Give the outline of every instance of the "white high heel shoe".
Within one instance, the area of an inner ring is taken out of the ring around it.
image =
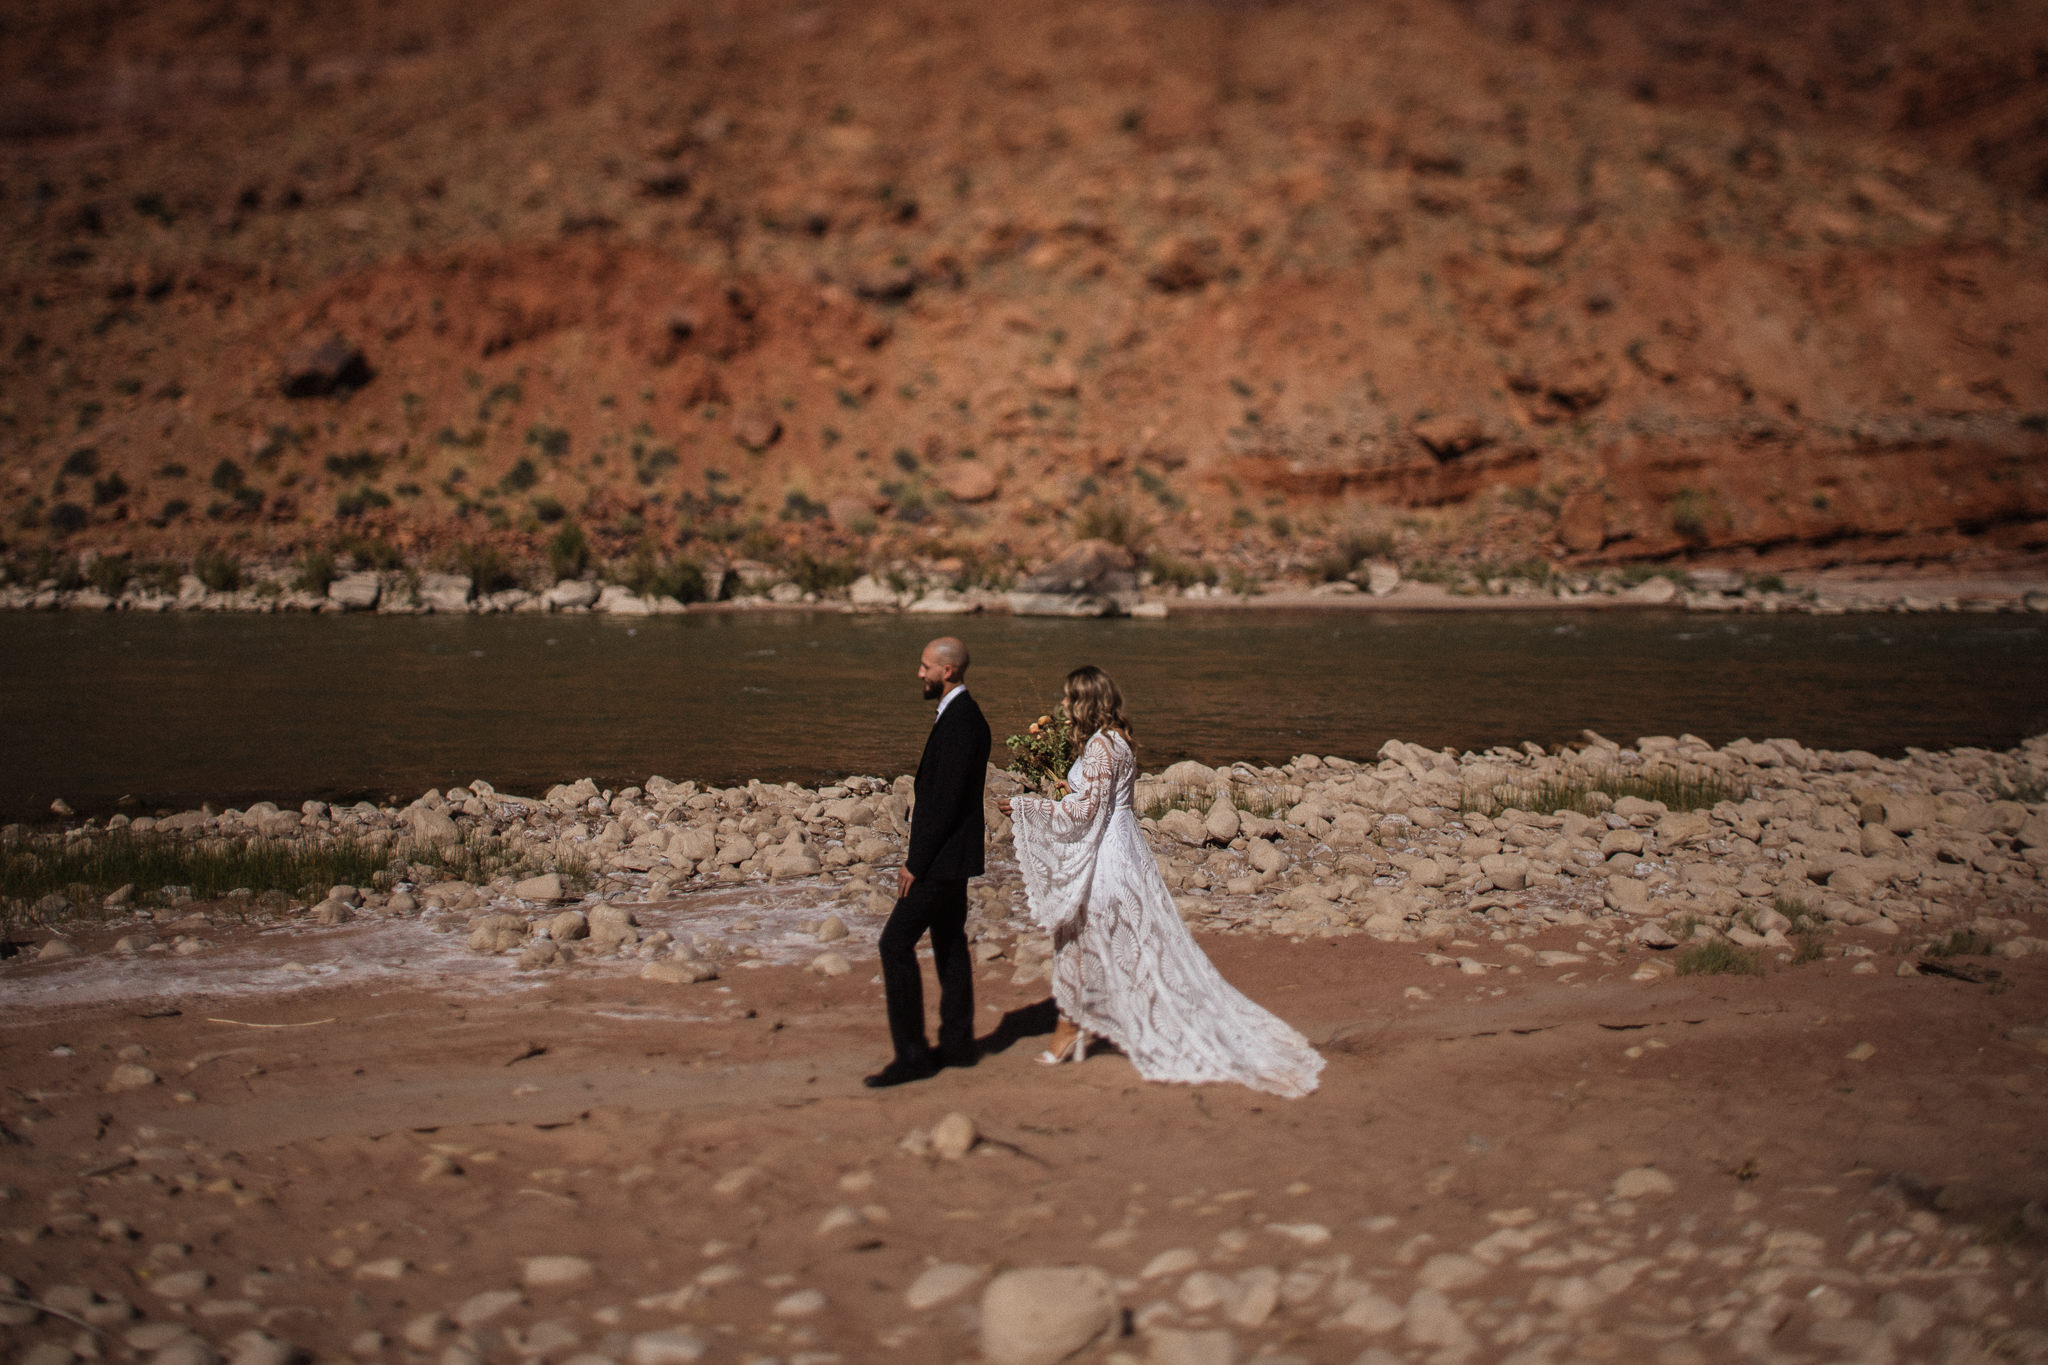
[[[1089,1035],[1085,1029],[1079,1029],[1064,1047],[1057,1052],[1049,1048],[1041,1051],[1035,1059],[1040,1065],[1051,1066],[1068,1062],[1079,1063],[1085,1059]]]

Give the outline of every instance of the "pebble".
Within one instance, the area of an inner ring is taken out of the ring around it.
[[[965,1157],[980,1139],[973,1120],[963,1113],[954,1110],[945,1115],[930,1131],[930,1149],[935,1155],[948,1160],[958,1160]]]
[[[1238,1358],[1237,1344],[1231,1333],[1225,1330],[1205,1330],[1201,1331],[1160,1328],[1151,1332],[1148,1339],[1148,1365],[1234,1365]]]
[[[813,1316],[822,1311],[828,1306],[828,1299],[821,1291],[814,1289],[804,1289],[788,1294],[776,1302],[772,1309],[773,1315],[779,1318],[800,1318]]]
[[[1458,1253],[1442,1253],[1430,1257],[1417,1272],[1417,1281],[1426,1287],[1448,1293],[1469,1287],[1486,1278],[1490,1272],[1489,1267],[1473,1257]]]
[[[153,1070],[134,1062],[127,1062],[113,1068],[106,1088],[111,1092],[118,1092],[145,1088],[157,1084],[160,1079]]]
[[[402,1278],[409,1268],[409,1263],[403,1259],[394,1257],[381,1259],[364,1263],[356,1267],[354,1274],[355,1278],[363,1280],[396,1281]]]
[[[491,1290],[477,1293],[455,1307],[450,1315],[458,1326],[471,1327],[490,1321],[523,1302],[523,1294],[514,1290]]]
[[[211,1277],[205,1272],[198,1269],[171,1273],[159,1276],[149,1282],[149,1287],[156,1296],[175,1302],[197,1298],[211,1283]]]
[[[299,1354],[292,1345],[258,1330],[252,1329],[236,1336],[226,1343],[226,1365],[289,1365]]]
[[[925,1269],[905,1292],[905,1303],[911,1310],[922,1312],[953,1299],[981,1280],[983,1272],[974,1266],[958,1263],[942,1263]]]
[[[692,1365],[706,1354],[708,1348],[702,1339],[682,1327],[641,1333],[633,1337],[625,1352],[628,1365]]]
[[[1140,1271],[1140,1279],[1147,1280],[1182,1274],[1196,1267],[1200,1261],[1198,1253],[1189,1248],[1174,1248],[1159,1253]]]
[[[594,1277],[595,1267],[587,1258],[571,1255],[543,1255],[525,1258],[522,1263],[521,1282],[528,1288],[558,1288],[582,1283]]]
[[[1625,1171],[1615,1179],[1611,1187],[1612,1197],[1623,1200],[1636,1200],[1652,1196],[1666,1196],[1676,1192],[1676,1182],[1668,1175],[1651,1167],[1640,1167]]]

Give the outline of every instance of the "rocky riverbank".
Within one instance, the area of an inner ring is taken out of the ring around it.
[[[690,600],[587,574],[528,586],[485,590],[468,575],[412,569],[347,571],[314,590],[291,565],[253,565],[237,571],[232,587],[190,573],[96,586],[74,575],[0,584],[0,611],[450,614],[549,613],[643,617],[709,610],[792,608],[949,615],[994,612],[1083,616],[1162,617],[1179,611],[1245,608],[1422,610],[1651,607],[1705,612],[1840,614],[1851,612],[2048,612],[2048,581],[2035,578],[1851,578],[1815,575],[1758,577],[1721,569],[1597,572],[1529,576],[1480,570],[1413,578],[1391,565],[1371,565],[1329,582],[1287,578],[1178,582],[1149,571],[1128,570],[1129,590],[1108,594],[1000,589],[964,581],[957,570],[905,563],[828,587],[807,586],[801,575],[771,564],[743,561],[711,568]]]
[[[2042,877],[2048,870],[2048,735],[2011,750],[1910,751],[1903,759],[1809,749],[1788,738],[1713,747],[1693,737],[1646,736],[1627,748],[1589,732],[1574,749],[1435,753],[1394,739],[1371,761],[1304,755],[1281,767],[1174,765],[1138,784],[1145,825],[1187,920],[1211,932],[1317,938],[1357,935],[1418,946],[1435,963],[1478,977],[1535,961],[1520,940],[1552,927],[1578,931],[1575,948],[1542,953],[1543,968],[1628,955],[1643,980],[1687,967],[1746,970],[1824,955],[1853,955],[1858,972],[1915,969],[1884,954],[1950,943],[2014,958],[2048,950]],[[807,943],[815,970],[844,974],[887,912],[910,815],[910,779],[855,776],[818,788],[765,784],[713,789],[658,777],[614,792],[585,779],[528,799],[499,792],[482,779],[398,806],[305,804],[92,821],[50,836],[8,826],[11,849],[90,846],[94,840],[175,839],[200,852],[248,842],[363,847],[388,864],[367,887],[336,886],[315,904],[243,889],[228,894],[229,910],[336,926],[360,916],[425,917],[522,973],[631,961],[656,980],[688,984],[745,959],[789,960]],[[47,926],[37,957],[73,955],[76,916],[136,920],[107,951],[203,953],[210,923],[176,887],[154,899],[127,886],[82,907],[60,892],[10,905],[14,922]],[[974,884],[976,958],[1008,963],[1020,984],[1044,973],[1048,945],[1023,925],[1020,882],[1004,851],[1009,827],[992,803],[1019,788],[1010,773],[990,770],[992,873]],[[660,915],[708,892],[776,886],[818,907],[772,947],[731,931],[758,928],[743,911],[689,933],[656,927]]]
[[[1393,742],[1376,762],[1305,756],[1275,768],[1181,766],[1146,777],[1149,832],[1203,945],[1231,981],[1299,1026],[1330,1062],[1316,1095],[1289,1103],[1237,1088],[1143,1085],[1115,1054],[1046,1070],[1024,1059],[1051,1024],[1042,941],[1018,931],[1014,870],[998,864],[975,897],[981,1064],[877,1095],[857,1083],[887,1049],[870,947],[906,814],[898,783],[859,778],[819,789],[566,786],[522,802],[475,783],[401,807],[186,813],[142,837],[382,842],[403,853],[384,876],[302,906],[258,896],[118,898],[101,922],[74,913],[37,959],[0,968],[11,1170],[0,1208],[0,1348],[36,1365],[133,1356],[160,1365],[280,1365],[298,1359],[837,1365],[868,1359],[1153,1365],[1789,1360],[2039,1361],[2048,1358],[2041,1133],[2048,962],[2040,959],[2046,736],[2007,752],[1912,753],[1897,762],[1777,740],[1712,749],[1679,736],[1617,747],[1592,738],[1570,755],[1434,753]],[[519,855],[497,875],[434,880],[458,844]],[[1594,811],[1545,815],[1496,803],[1547,781]],[[1763,974],[1670,975],[1716,961],[1741,952]],[[1669,809],[1723,781],[1748,790],[1704,810]],[[1595,797],[1608,788],[1669,791],[1675,802]]]

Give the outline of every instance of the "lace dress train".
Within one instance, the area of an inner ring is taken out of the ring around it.
[[[1106,731],[1093,735],[1069,775],[1070,795],[1059,801],[1022,796],[1013,802],[1013,837],[1033,921],[1054,933],[1053,987],[1059,1010],[1084,1029],[1115,1042],[1146,1080],[1189,1083],[1232,1082],[1290,1098],[1313,1092],[1325,1062],[1296,1030],[1224,981],[1182,922],[1133,807],[1136,759],[1122,735]]]

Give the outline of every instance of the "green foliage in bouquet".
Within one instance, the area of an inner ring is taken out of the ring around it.
[[[1078,738],[1066,717],[1056,711],[1048,715],[1042,715],[1021,734],[1010,735],[1004,742],[1014,757],[1008,769],[1035,790],[1049,796],[1063,793],[1065,777],[1079,753]]]

